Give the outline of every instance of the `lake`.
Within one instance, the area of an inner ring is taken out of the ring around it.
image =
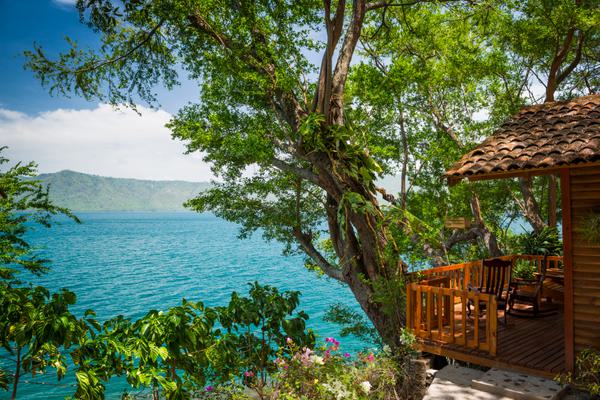
[[[304,268],[302,255],[282,257],[282,244],[264,241],[259,234],[243,241],[237,238],[238,227],[211,214],[200,214],[188,212],[104,212],[100,213],[76,213],[82,219],[82,225],[63,218],[52,229],[38,228],[29,234],[28,239],[44,256],[52,261],[52,271],[35,281],[54,290],[65,287],[77,293],[78,301],[74,311],[79,314],[89,308],[96,310],[99,319],[104,320],[120,314],[133,318],[141,317],[150,309],[165,309],[180,303],[181,299],[200,300],[209,305],[225,305],[232,291],[247,292],[247,283],[255,281],[275,286],[282,290],[298,290],[302,293],[300,308],[310,315],[308,324],[321,338],[338,335],[339,327],[323,321],[324,314],[331,305],[340,302],[359,309],[349,289],[332,280],[320,278]],[[71,388],[31,384],[24,384],[19,387],[19,399],[60,399],[73,392]],[[342,340],[342,348],[353,353],[366,345],[350,338]],[[123,388],[122,382],[117,381],[108,386],[108,399],[118,398]],[[0,392],[0,398],[10,398],[8,393]]]

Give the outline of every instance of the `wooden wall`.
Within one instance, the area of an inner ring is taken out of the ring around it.
[[[566,304],[570,301],[565,297],[565,324],[568,324],[568,314],[572,306],[573,323],[572,328],[572,345],[566,342],[567,355],[570,347],[575,354],[579,351],[589,346],[600,349],[600,244],[590,243],[581,230],[581,223],[592,210],[600,214],[600,166],[571,168],[568,172],[570,183],[570,193],[563,193],[565,200],[570,201],[571,208],[570,217],[568,213],[562,217],[567,231],[570,224],[570,243],[572,270],[572,290],[565,289],[565,295],[572,295],[572,304]],[[567,340],[570,336],[567,327],[565,331]],[[565,243],[567,252],[569,244]],[[570,280],[566,277],[565,284]],[[567,171],[560,175],[565,176]]]

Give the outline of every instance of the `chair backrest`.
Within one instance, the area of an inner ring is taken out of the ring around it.
[[[510,287],[510,283],[512,274],[512,260],[503,260],[495,257],[494,259],[482,260],[482,264],[481,277],[479,291],[485,293],[496,295],[497,299],[502,299],[504,291],[505,283]]]

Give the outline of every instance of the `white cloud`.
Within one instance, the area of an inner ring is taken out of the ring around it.
[[[116,110],[107,105],[98,105],[96,109],[86,110],[58,109],[31,116],[12,110],[0,109],[0,145],[10,146],[5,155],[12,161],[34,161],[38,163],[40,172],[54,172],[66,169],[106,176],[146,179],[206,181],[213,177],[207,164],[202,161],[199,154],[183,155],[185,149],[183,143],[171,139],[170,132],[164,125],[169,121],[171,115],[164,111],[139,107],[141,116],[130,110]]]
[[[51,0],[55,3],[59,5],[66,6],[74,6],[77,2],[77,0]]]

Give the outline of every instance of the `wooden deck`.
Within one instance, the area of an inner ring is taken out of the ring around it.
[[[508,315],[508,323],[505,327],[503,320],[503,312],[498,312],[497,337],[497,353],[493,357],[489,352],[454,344],[445,343],[425,338],[418,338],[418,346],[421,351],[432,353],[479,365],[515,370],[521,372],[545,377],[554,378],[565,369],[563,316],[562,312],[558,310],[536,318],[527,318]],[[472,337],[474,332],[473,319],[468,319],[466,332],[468,337]],[[455,321],[461,320],[461,308],[455,307]],[[485,324],[485,314],[479,320],[481,330]]]

